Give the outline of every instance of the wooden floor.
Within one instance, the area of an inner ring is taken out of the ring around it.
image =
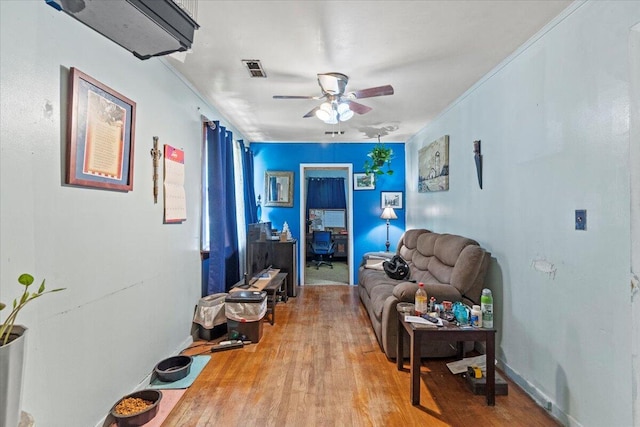
[[[411,406],[409,399],[409,371],[397,371],[394,361],[389,361],[381,350],[354,287],[330,286],[302,287],[297,297],[277,305],[276,325],[265,323],[263,336],[259,343],[239,349],[213,353],[210,361],[167,418],[162,426],[467,426],[554,426],[559,425],[510,381],[508,396],[496,396],[496,407],[485,406],[485,396],[474,395],[467,389],[463,378],[451,374],[445,364],[448,360],[424,360],[422,369],[421,406]],[[184,354],[195,354],[209,349],[201,346],[185,350]]]

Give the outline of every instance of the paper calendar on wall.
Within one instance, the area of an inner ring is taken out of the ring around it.
[[[184,151],[175,148],[165,144],[164,147],[164,223],[178,223],[186,220],[186,202],[184,184],[184,177],[185,173],[184,164]]]

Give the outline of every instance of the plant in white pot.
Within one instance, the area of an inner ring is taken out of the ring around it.
[[[14,325],[18,314],[28,303],[48,293],[61,291],[66,288],[60,288],[46,291],[44,279],[36,292],[30,292],[29,287],[34,283],[34,277],[29,274],[23,274],[18,277],[18,282],[25,287],[20,299],[14,299],[11,311],[0,325],[0,427],[16,427],[19,423],[25,348],[25,343],[27,328],[21,325]],[[0,312],[8,306],[0,301]]]

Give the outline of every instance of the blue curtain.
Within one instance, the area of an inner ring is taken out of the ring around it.
[[[307,213],[309,209],[346,209],[345,178],[307,178]]]
[[[253,153],[251,149],[245,146],[243,140],[238,140],[243,154],[242,157],[242,163],[244,182],[245,221],[248,228],[248,224],[259,222],[257,211],[256,199],[254,187],[254,172]]]
[[[228,291],[233,285],[239,281],[239,258],[237,232],[236,205],[234,186],[233,135],[217,122],[210,122],[205,124],[206,132],[208,175],[208,188],[209,210],[208,214],[209,224],[209,238],[210,244],[208,278],[207,283],[206,295]]]

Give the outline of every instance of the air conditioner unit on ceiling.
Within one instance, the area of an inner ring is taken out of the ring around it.
[[[172,0],[45,0],[45,2],[56,9],[64,12],[98,32],[134,54],[137,58],[146,59],[155,56],[165,55],[178,51],[185,51],[189,49],[193,41],[195,30],[200,27],[193,19]]]

